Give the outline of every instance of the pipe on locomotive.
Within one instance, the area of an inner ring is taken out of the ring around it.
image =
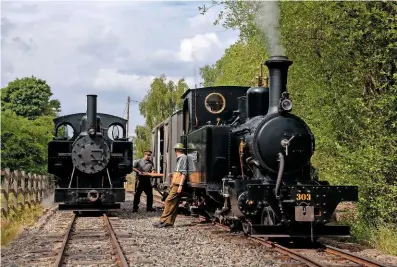
[[[87,119],[87,129],[86,129],[89,134],[90,135],[94,135],[96,134],[97,126],[97,95],[87,95],[87,113],[86,111]]]
[[[292,62],[285,56],[271,56],[265,63],[269,70],[270,88],[269,99],[269,103],[268,114],[276,113],[279,112],[280,103],[280,99],[282,98],[284,92],[288,92],[286,87],[287,83],[288,69],[291,64],[292,66]]]

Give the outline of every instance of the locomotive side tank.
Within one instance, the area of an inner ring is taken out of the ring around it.
[[[125,201],[125,195],[124,184],[126,175],[132,172],[132,143],[125,138],[127,121],[125,119],[107,114],[97,113],[97,95],[87,95],[87,112],[67,115],[54,119],[54,139],[48,145],[48,172],[56,176],[55,202],[64,202],[59,205],[59,209],[68,210],[103,210],[120,208],[119,202]],[[62,131],[70,135],[61,135]]]

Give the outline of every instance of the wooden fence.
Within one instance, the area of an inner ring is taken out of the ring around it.
[[[53,192],[54,184],[50,176],[33,174],[22,171],[11,171],[10,169],[1,170],[1,192],[3,195],[3,201],[1,209],[3,215],[7,217],[10,211],[12,210],[16,211],[19,205],[23,210],[26,206],[30,207],[35,204],[38,204],[46,197]],[[14,196],[10,200],[10,193]]]

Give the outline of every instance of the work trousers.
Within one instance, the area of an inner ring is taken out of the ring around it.
[[[177,185],[171,185],[170,191],[165,201],[164,208],[163,212],[160,218],[160,221],[168,224],[173,225],[175,221],[177,215],[179,203],[181,198],[177,191],[179,186]]]
[[[137,211],[140,201],[140,199],[142,192],[145,192],[147,199],[147,210],[148,210],[152,209],[153,201],[153,190],[150,179],[149,177],[141,177],[137,179],[135,190],[135,194],[133,204],[133,209]]]

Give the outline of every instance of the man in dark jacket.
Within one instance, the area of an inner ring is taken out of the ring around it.
[[[154,211],[156,210],[152,207],[153,203],[153,189],[151,183],[150,175],[147,175],[151,172],[153,173],[155,172],[153,163],[150,159],[152,153],[149,149],[144,152],[144,158],[137,161],[133,164],[133,169],[136,173],[136,179],[135,194],[133,204],[133,212],[137,212],[139,207],[140,199],[142,192],[145,192],[147,199],[147,211]]]

